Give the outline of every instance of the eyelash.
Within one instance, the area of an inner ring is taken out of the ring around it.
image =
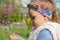
[[[35,17],[31,17],[31,19],[35,19]]]

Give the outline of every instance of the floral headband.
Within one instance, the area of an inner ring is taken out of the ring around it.
[[[37,11],[50,19],[52,18],[52,12],[46,9],[42,8],[37,5],[33,3],[30,4],[26,7],[31,8],[33,8]]]

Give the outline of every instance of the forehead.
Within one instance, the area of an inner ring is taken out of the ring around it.
[[[36,14],[36,11],[34,9],[30,9],[29,12],[29,14]]]
[[[29,10],[29,15],[32,16],[40,15],[40,13],[32,9]]]

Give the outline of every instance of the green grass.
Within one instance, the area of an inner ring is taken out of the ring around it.
[[[10,29],[6,32],[3,27],[0,27],[0,40],[9,40],[9,35],[13,33],[17,34],[24,38],[26,40],[28,39],[29,33],[31,30],[32,29],[24,28],[20,28],[14,27],[8,28]]]

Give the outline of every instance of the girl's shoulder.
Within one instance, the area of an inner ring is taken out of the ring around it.
[[[45,24],[49,24],[53,26],[60,26],[60,24],[55,22],[49,22]]]

